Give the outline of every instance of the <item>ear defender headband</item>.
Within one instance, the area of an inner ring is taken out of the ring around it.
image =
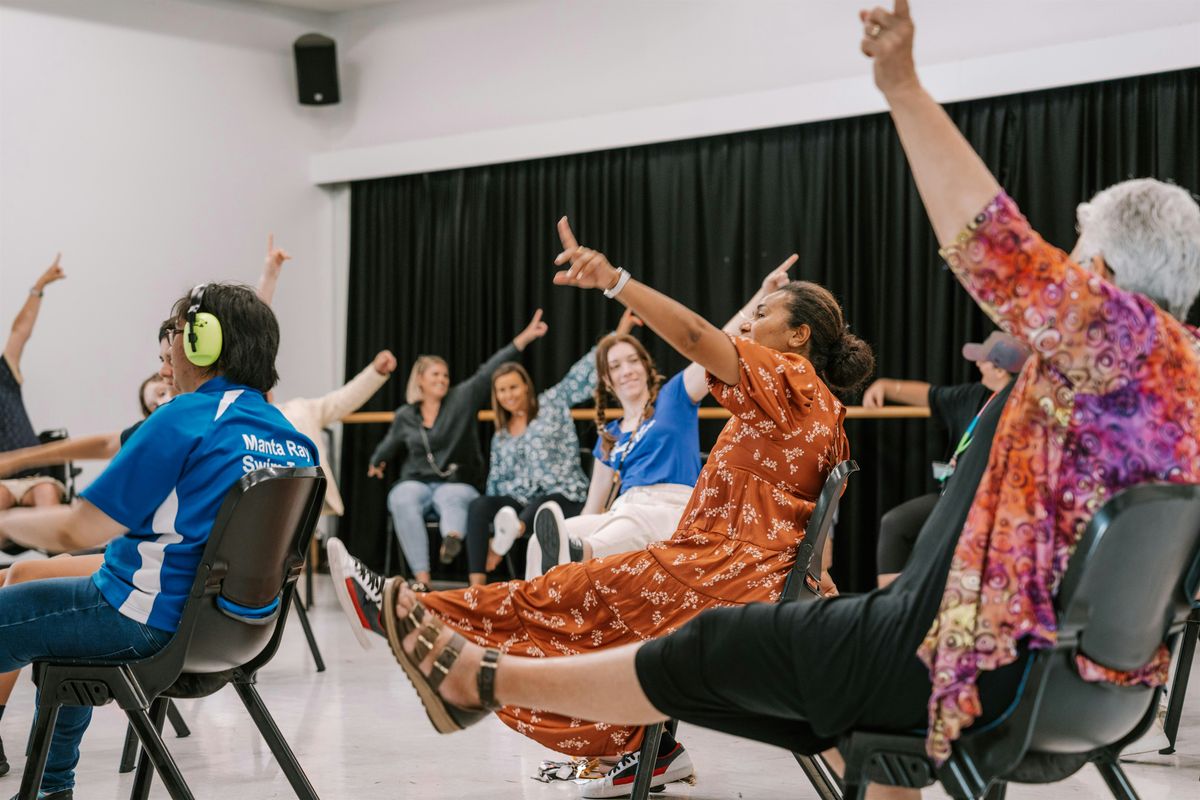
[[[195,287],[190,294],[190,304],[187,311],[184,329],[184,354],[189,362],[200,367],[210,366],[218,360],[222,351],[223,339],[221,324],[214,314],[201,311],[206,283]]]

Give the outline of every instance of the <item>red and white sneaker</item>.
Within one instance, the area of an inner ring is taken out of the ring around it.
[[[372,647],[367,631],[372,632],[380,636],[386,637],[379,615],[385,578],[366,567],[362,562],[350,555],[340,540],[335,537],[328,540],[326,547],[330,570],[339,604],[352,628],[359,643],[365,650]]]
[[[634,752],[626,755],[609,771],[603,779],[591,781],[581,786],[581,798],[613,798],[630,796],[634,784],[640,753]],[[664,784],[689,779],[694,775],[694,768],[689,755],[682,745],[677,743],[671,751],[658,757],[655,764],[651,791],[661,791]]]

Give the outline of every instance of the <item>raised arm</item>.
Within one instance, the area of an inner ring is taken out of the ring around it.
[[[874,60],[874,80],[886,99],[919,192],[939,242],[944,246],[951,244],[955,238],[1000,191],[999,184],[942,107],[925,91],[918,79],[912,55],[914,28],[907,0],[896,0],[892,13],[880,8],[859,12],[865,28],[861,51]]]
[[[687,359],[696,363],[725,383],[736,384],[739,376],[737,351],[726,333],[680,303],[630,278],[627,273],[614,267],[604,254],[578,244],[564,216],[557,225],[564,250],[555,260],[555,265],[568,267],[556,273],[554,279],[555,284],[607,290],[623,304],[634,311],[651,329]]]
[[[120,432],[67,439],[41,445],[13,450],[0,454],[0,478],[31,468],[64,464],[78,460],[102,460],[111,459],[120,449]]]
[[[379,351],[371,363],[352,379],[341,387],[319,398],[319,414],[321,427],[325,427],[337,422],[347,415],[356,411],[363,405],[385,384],[397,365],[396,357],[389,350]]]
[[[268,235],[268,247],[263,270],[257,289],[257,296],[268,306],[272,305],[273,298],[283,263],[292,258],[287,252],[274,246],[273,233]]]
[[[522,352],[528,345],[548,332],[548,324],[542,320],[542,309],[538,308],[524,329],[515,336],[511,343],[498,351],[477,368],[476,372],[455,389],[470,392],[472,397],[472,406],[483,406],[488,402],[491,392],[491,376],[502,363],[515,359],[517,353]]]
[[[15,370],[19,371],[20,360],[25,346],[32,334],[40,309],[44,290],[50,284],[66,277],[60,265],[61,253],[57,253],[53,263],[37,280],[30,290],[29,295],[14,320],[10,334],[5,346],[4,355]]]

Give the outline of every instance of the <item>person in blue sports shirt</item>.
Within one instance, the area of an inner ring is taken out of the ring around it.
[[[211,284],[196,288],[173,306],[169,356],[178,395],[158,408],[129,439],[101,475],[83,492],[82,499],[54,530],[12,522],[6,533],[19,543],[63,552],[108,544],[101,569],[92,577],[46,579],[0,589],[0,671],[15,670],[41,657],[98,657],[120,661],[146,658],[165,646],[176,630],[213,522],[228,490],[247,472],[266,466],[315,466],[317,450],[264,396],[278,381],[275,364],[280,332],[274,314],[247,286]],[[39,796],[44,800],[71,800],[80,741],[92,715],[89,707],[63,707],[59,715]]]

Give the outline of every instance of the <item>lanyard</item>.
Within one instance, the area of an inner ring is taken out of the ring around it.
[[[973,433],[982,415],[992,401],[998,393],[994,391],[974,417],[965,431],[956,447],[950,460],[950,467],[956,466],[957,459],[971,444]]]

